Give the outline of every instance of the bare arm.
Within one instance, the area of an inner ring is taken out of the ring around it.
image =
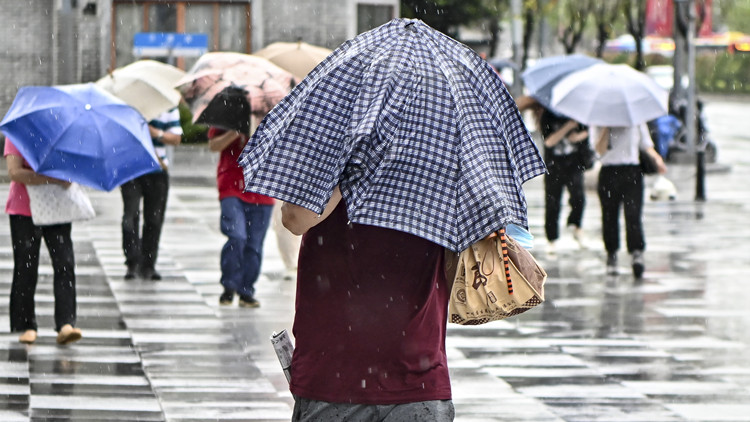
[[[602,156],[606,153],[608,146],[608,142],[610,131],[608,127],[604,127],[601,131],[599,138],[595,144],[595,149],[598,155]]]
[[[551,134],[545,138],[544,145],[549,148],[553,147],[559,143],[566,135],[578,126],[577,122],[573,120],[568,120],[565,124],[556,131]]]
[[[588,131],[587,130],[584,130],[580,131],[576,131],[572,133],[568,136],[568,140],[572,143],[576,143],[581,142],[585,140],[589,137]]]
[[[238,136],[241,136],[240,132],[236,131],[228,131],[209,139],[208,144],[210,150],[214,152],[218,152],[222,151],[232,144]]]
[[[182,139],[182,135],[179,135],[174,133],[166,132],[149,125],[150,137],[159,139],[162,143],[170,145],[179,145]]]
[[[532,96],[522,95],[515,99],[516,104],[519,112],[523,112],[528,109],[532,108],[534,106],[539,104]]]
[[[302,207],[288,203],[284,203],[281,208],[282,214],[282,225],[296,235],[302,235],[310,229],[324,220],[331,214],[341,200],[342,196],[339,187],[335,186],[332,195],[322,214],[319,215],[314,212]]]
[[[657,170],[658,174],[665,174],[667,171],[667,167],[661,155],[657,152],[655,148],[650,147],[645,150],[646,154],[647,153],[652,157],[657,165]]]
[[[6,163],[9,177],[13,181],[27,185],[58,184],[65,187],[69,186],[70,182],[42,175],[33,171],[33,170],[23,167],[23,158],[17,155],[10,154],[6,156]]]

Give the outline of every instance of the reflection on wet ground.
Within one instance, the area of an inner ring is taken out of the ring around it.
[[[447,345],[458,421],[568,421],[573,422],[750,421],[750,281],[744,276],[750,272],[750,227],[746,222],[750,209],[750,139],[733,122],[750,112],[750,105],[707,102],[706,110],[724,165],[709,168],[706,203],[693,202],[694,169],[691,165],[672,166],[669,175],[681,188],[676,202],[648,202],[644,213],[648,245],[645,278],[637,283],[630,273],[628,255],[621,251],[619,276],[605,276],[597,197],[589,190],[584,226],[584,250],[565,232],[554,255],[546,253],[543,231],[542,179],[527,183],[531,228],[537,239],[533,252],[548,272],[547,301],[541,307],[514,318],[477,327],[450,326]],[[208,420],[290,420],[292,400],[268,339],[271,332],[292,327],[294,283],[283,280],[283,268],[272,232],[267,238],[263,277],[258,285],[259,309],[218,306],[218,253],[224,240],[218,229],[218,203],[213,181],[215,157],[202,148],[178,149],[159,264],[163,282],[125,281],[119,230],[120,192],[90,192],[99,216],[94,221],[74,224],[79,300],[79,325],[84,331],[84,340],[69,346],[56,346],[52,327],[53,301],[49,258],[43,254],[37,298],[41,338],[32,346],[21,345],[7,330],[12,257],[7,224],[0,224],[0,328],[0,411],[1,421],[84,420],[203,421]]]

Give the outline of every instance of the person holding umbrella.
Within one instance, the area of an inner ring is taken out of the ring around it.
[[[418,20],[396,19],[344,43],[314,70],[263,119],[238,160],[244,168],[246,190],[283,200],[282,222],[292,232],[303,236],[298,262],[294,333],[295,343],[291,366],[290,389],[295,399],[292,420],[410,420],[451,421],[455,417],[445,345],[450,278],[444,265],[473,243],[510,224],[528,228],[523,182],[546,171],[512,98],[490,65],[470,49]]]
[[[567,189],[569,197],[570,212],[567,219],[567,225],[571,230],[576,241],[583,247],[583,240],[582,225],[585,200],[584,172],[593,165],[594,158],[589,145],[589,139],[587,127],[576,121],[555,113],[548,108],[544,108],[540,118],[539,128],[544,139],[544,157],[548,172],[545,178],[545,231],[548,241],[548,252],[554,253],[555,242],[559,237],[559,221],[563,189]]]
[[[607,254],[606,269],[608,274],[617,274],[617,252],[619,248],[619,209],[624,208],[627,248],[632,257],[632,270],[636,280],[641,278],[645,268],[643,254],[645,243],[642,225],[642,211],[644,188],[639,156],[642,150],[653,158],[661,175],[667,171],[664,162],[655,148],[645,122],[667,114],[668,93],[651,78],[629,66],[598,63],[572,73],[562,79],[552,89],[551,108],[589,126],[591,139],[600,158],[601,166],[597,186],[602,212],[602,234]]]
[[[639,162],[639,151],[642,150],[650,155],[657,164],[659,174],[665,174],[667,169],[662,157],[655,149],[646,124],[642,124],[626,127],[590,127],[592,139],[596,140],[595,148],[600,157],[601,166],[599,174],[597,189],[600,201],[602,217],[602,236],[607,255],[606,266],[607,274],[614,275],[618,274],[617,263],[617,255],[620,245],[620,227],[619,220],[620,208],[624,210],[627,251],[631,254],[633,275],[637,279],[641,279],[645,268],[643,253],[646,245],[642,224],[642,212],[644,192],[644,181]]]
[[[220,229],[228,238],[222,249],[220,263],[222,275],[220,281],[225,290],[218,299],[221,305],[231,305],[236,293],[239,297],[239,307],[256,308],[261,304],[255,297],[255,284],[260,274],[263,252],[263,244],[270,222],[274,199],[267,196],[244,191],[244,182],[242,169],[237,163],[237,159],[247,141],[248,135],[238,130],[225,130],[215,127],[210,127],[208,132],[209,150],[221,153],[217,169],[217,184],[221,209]]]
[[[72,224],[68,223],[40,226],[34,224],[26,185],[38,185],[52,183],[70,187],[70,182],[42,175],[32,169],[10,139],[6,138],[4,149],[8,173],[11,180],[6,206],[6,212],[9,216],[14,262],[13,278],[10,296],[10,332],[20,332],[19,341],[28,344],[34,343],[37,338],[37,324],[34,299],[38,278],[39,253],[42,239],[46,242],[54,271],[53,286],[55,301],[54,318],[58,344],[68,344],[79,340],[82,336],[81,330],[75,326],[77,313],[75,262],[71,234]]]
[[[122,231],[122,245],[127,269],[124,278],[130,280],[140,277],[145,280],[160,280],[161,276],[155,269],[158,254],[159,242],[165,214],[169,188],[167,145],[180,145],[182,138],[182,131],[178,109],[174,108],[164,112],[149,122],[148,127],[157,157],[161,167],[153,171],[126,182],[120,186],[123,204]],[[143,227],[140,231],[140,218],[141,200],[143,204]]]

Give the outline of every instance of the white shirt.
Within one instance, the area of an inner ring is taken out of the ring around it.
[[[654,145],[649,133],[646,123],[644,123],[636,126],[626,127],[610,127],[610,134],[609,139],[602,142],[608,142],[608,146],[606,151],[600,158],[601,166],[624,165],[639,165],[639,150],[644,150],[653,147]],[[604,127],[596,127],[592,126],[590,129],[590,138],[594,149]]]

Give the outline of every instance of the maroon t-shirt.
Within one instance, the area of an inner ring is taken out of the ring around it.
[[[443,247],[424,239],[400,231],[349,223],[343,201],[331,215],[304,235],[299,256],[295,322],[293,329],[295,344],[292,366],[291,393],[304,398],[339,403],[378,404],[394,404],[452,398],[445,349],[448,291],[443,269]]]

